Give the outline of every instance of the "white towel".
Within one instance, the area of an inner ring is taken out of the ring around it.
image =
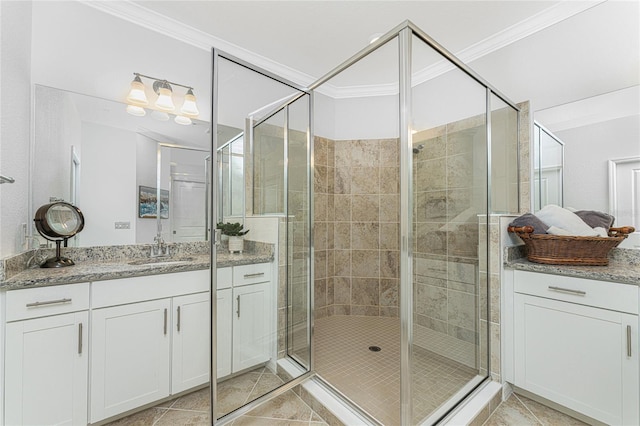
[[[551,204],[546,206],[534,214],[540,219],[540,220],[551,227],[556,227],[566,231],[571,235],[576,236],[598,236],[599,234],[582,220],[580,217],[564,208]]]
[[[564,229],[554,226],[550,226],[547,230],[547,234],[562,236],[573,236],[572,234]]]

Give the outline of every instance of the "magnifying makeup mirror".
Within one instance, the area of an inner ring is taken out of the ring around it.
[[[67,247],[67,241],[83,229],[84,225],[84,217],[81,211],[76,207],[66,202],[54,202],[40,207],[36,212],[34,220],[36,228],[45,239],[56,242],[56,256],[48,259],[40,266],[43,268],[56,268],[70,266],[75,264],[70,258],[61,257],[61,243],[64,242],[64,246]]]

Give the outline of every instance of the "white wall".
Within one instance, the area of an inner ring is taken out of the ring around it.
[[[30,2],[22,2],[0,1],[0,49],[2,53],[0,57],[0,173],[12,177],[16,180],[14,184],[0,184],[0,257],[6,257],[24,250],[21,238],[21,224],[30,221],[28,214],[29,174],[29,158],[31,87],[31,23],[32,7]]]
[[[82,130],[82,164],[80,198],[81,202],[78,207],[83,211],[85,218],[85,229],[79,234],[80,246],[136,244],[135,226],[137,215],[136,156],[136,134],[118,129],[84,122]],[[131,229],[115,230],[115,221],[131,222]]]
[[[71,150],[72,145],[76,148],[76,152],[81,156],[80,148],[81,142],[81,122],[75,105],[67,92],[53,90],[47,87],[36,85],[34,89],[35,97],[35,103],[38,107],[34,114],[34,137],[36,141],[41,141],[33,151],[32,198],[34,212],[39,206],[49,203],[51,196],[70,202]]]
[[[557,137],[565,143],[565,184],[564,188],[565,206],[580,209],[590,209],[608,212],[608,160],[636,156],[640,156],[640,115],[631,116],[566,130],[554,132]]]
[[[33,3],[33,82],[57,88],[123,102],[129,91],[134,72],[145,74],[192,86],[197,99],[201,118],[208,120],[210,112],[211,53],[108,14],[76,1],[39,1]],[[178,88],[174,88],[175,97],[185,93]]]

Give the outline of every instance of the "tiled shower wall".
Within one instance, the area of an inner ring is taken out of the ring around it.
[[[421,144],[425,147],[414,155],[414,225],[416,230],[414,244],[414,336],[416,344],[472,367],[477,365],[476,343],[478,339],[477,329],[479,317],[478,299],[481,289],[478,283],[478,252],[486,248],[479,239],[478,214],[486,210],[486,152],[485,147],[486,133],[483,115],[430,129],[414,135],[414,146]]]
[[[488,232],[481,224],[485,218],[465,213],[471,206],[482,212],[477,203],[485,201],[486,195],[474,188],[479,170],[473,171],[472,163],[485,164],[469,148],[471,142],[484,136],[484,121],[477,117],[414,134],[414,146],[421,143],[426,146],[414,157],[414,210],[416,231],[414,265],[415,343],[428,349],[443,348],[442,354],[467,364],[489,369],[494,380],[500,380],[500,274],[501,254],[497,245],[497,222],[492,216],[489,237],[491,263],[489,274],[478,264],[484,262],[483,251],[478,251],[480,241],[484,244]],[[331,315],[398,315],[399,198],[398,141],[394,139],[382,140],[337,141],[315,137],[315,196],[315,314],[318,318]],[[530,209],[530,154],[531,128],[528,102],[520,103],[519,138],[520,212]],[[490,367],[482,355],[478,361],[478,344],[482,353],[491,345]],[[493,182],[494,195],[505,189]],[[486,317],[486,303],[491,307],[491,318]],[[498,203],[512,208],[512,203],[502,200]],[[480,337],[475,330],[480,321]],[[508,188],[509,199],[515,194]],[[513,147],[507,147],[507,152],[513,152]],[[490,291],[486,293],[488,279]]]
[[[363,140],[333,140],[315,137],[315,174],[314,179],[315,201],[315,318],[336,315],[398,316],[399,214],[399,160],[397,139]]]

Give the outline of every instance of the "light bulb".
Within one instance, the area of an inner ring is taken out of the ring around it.
[[[143,106],[148,104],[148,100],[145,93],[145,87],[138,75],[137,74],[131,84],[131,89],[127,97],[127,101],[131,104],[138,105],[143,105]]]
[[[196,99],[191,88],[189,88],[184,98],[184,102],[182,106],[181,111],[184,115],[196,118],[199,114],[199,112],[196,103]]]
[[[160,111],[156,111],[154,110],[151,114],[152,117],[157,120],[162,121],[168,121],[170,118],[169,114],[165,112]]]
[[[135,105],[127,105],[126,110],[126,112],[132,115],[137,116],[144,116],[147,114],[146,113],[145,109],[139,106]]]
[[[177,114],[174,120],[177,124],[184,125],[188,125],[192,124],[192,122],[190,118],[183,116]]]
[[[156,107],[162,110],[167,111],[174,111],[175,107],[172,100],[172,91],[170,85],[166,82],[161,82],[161,83],[158,89],[158,98],[155,103]]]

